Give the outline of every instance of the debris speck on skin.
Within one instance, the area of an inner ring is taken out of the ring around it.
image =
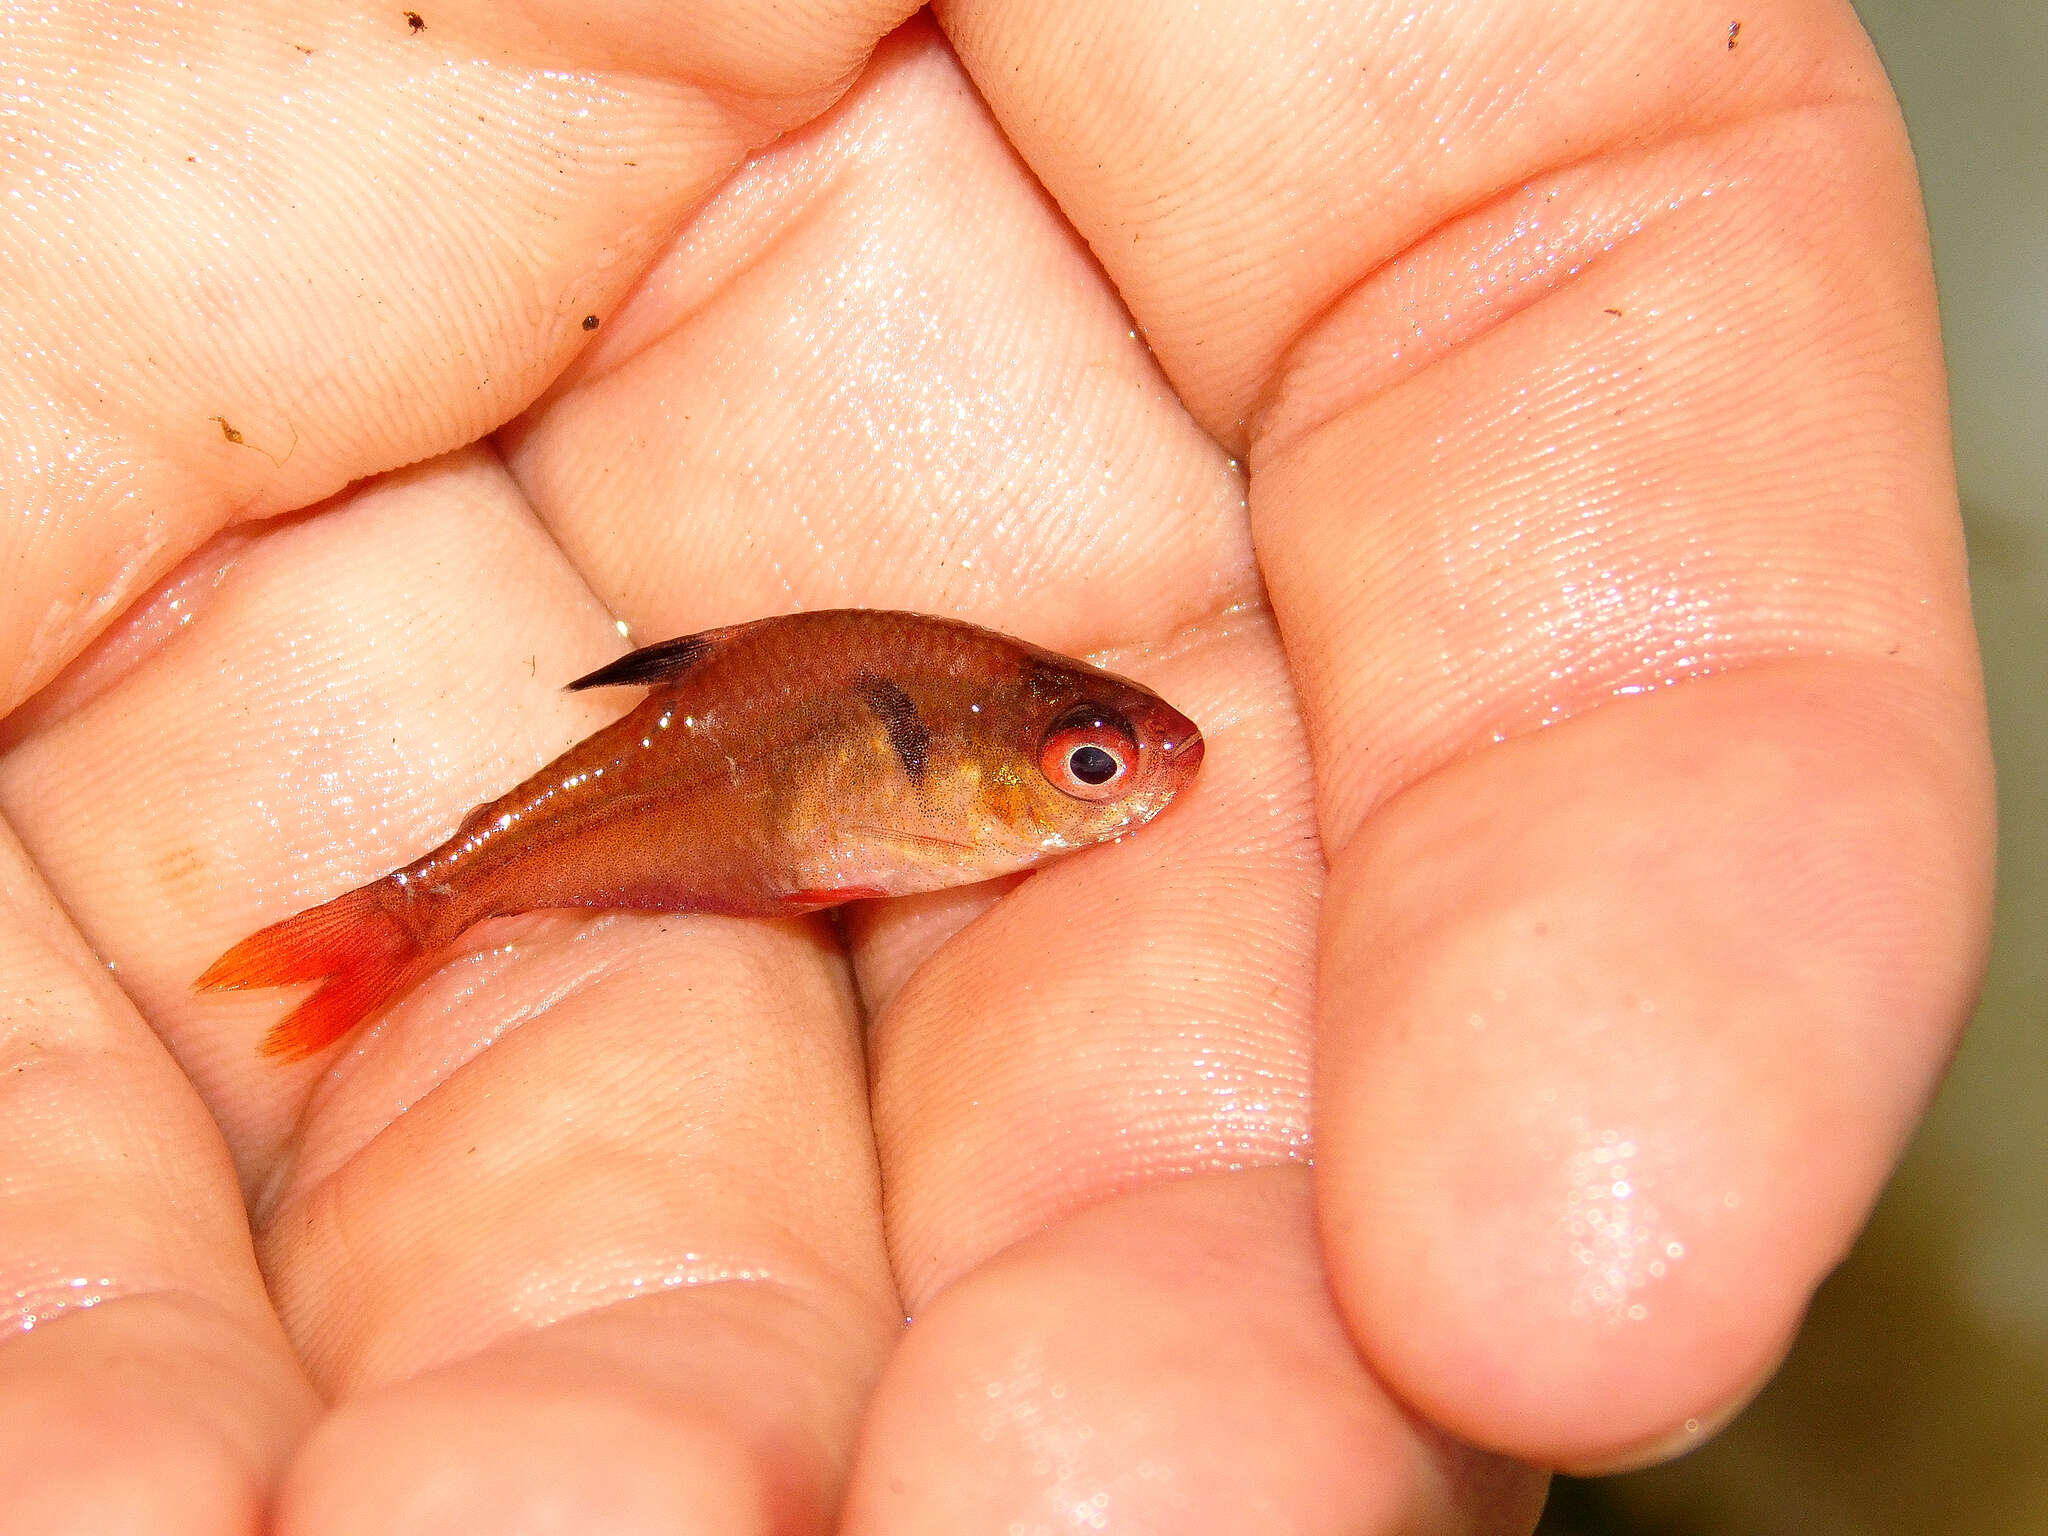
[[[260,446],[247,441],[243,433],[222,416],[214,414],[206,419],[219,425],[224,440],[232,445],[248,447],[269,459],[274,467],[281,468],[295,452],[299,439],[296,429],[287,420],[286,425],[292,435],[290,444],[281,457]]]
[[[1727,35],[1727,49],[1733,52],[1736,48],[1742,25],[1740,19],[1730,23]]]
[[[589,314],[584,317],[581,323],[582,329],[588,332],[597,330],[601,323],[600,318],[595,314]]]
[[[420,13],[406,9],[403,13],[409,29],[412,33],[416,34],[426,29],[426,24]]]

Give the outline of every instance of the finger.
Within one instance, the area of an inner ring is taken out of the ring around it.
[[[501,924],[403,998],[331,1061],[284,1069],[256,1056],[254,1043],[287,1001],[274,993],[194,996],[189,983],[209,954],[259,924],[363,881],[445,835],[471,805],[530,771],[624,702],[560,689],[619,644],[612,623],[526,511],[490,455],[475,451],[376,484],[317,514],[267,529],[175,638],[86,705],[21,742],[0,773],[0,804],[28,777],[75,787],[42,805],[31,836],[41,860],[214,1100],[257,1194],[260,1254],[280,1314],[317,1381],[344,1404],[308,1447],[279,1514],[287,1529],[402,1529],[437,1486],[461,1494],[443,1518],[471,1530],[513,1495],[549,1508],[600,1475],[646,1494],[641,1520],[667,1529],[692,1502],[767,1487],[789,1507],[829,1508],[850,1445],[854,1404],[900,1319],[881,1247],[856,1013],[843,957],[809,925],[629,916]],[[603,1357],[623,1351],[637,1360],[609,1422],[633,1423],[604,1458],[585,1453],[563,1414],[567,1380],[595,1381]],[[756,1381],[815,1383],[764,1402]],[[705,1377],[698,1362],[713,1356],[748,1364]],[[555,1455],[532,1453],[560,1429]]]
[[[1321,996],[1320,1158],[1334,1282],[1364,1346],[1401,1392],[1460,1432],[1540,1458],[1606,1458],[1727,1411],[1771,1364],[1810,1289],[1852,1235],[1951,1042],[1978,964],[1988,880],[1986,763],[1944,440],[1929,285],[1905,146],[1873,60],[1846,10],[1782,7],[1745,16],[1738,36],[1691,8],[1431,9],[1387,30],[1364,16],[1273,18],[1250,7],[1167,33],[1150,16],[960,4],[945,12],[964,59],[1031,163],[1100,252],[1179,385],[1219,432],[1250,418],[1255,531],[1315,745],[1320,825],[1334,858]],[[1250,74],[1300,89],[1245,93],[1242,111],[1200,112],[1201,81]],[[1086,74],[1012,67],[1027,58],[1086,57]],[[1236,200],[1227,226],[1207,214],[1210,193]]]
[[[7,1170],[0,1203],[0,1463],[0,1501],[10,1528],[47,1534],[145,1528],[168,1533],[256,1532],[280,1467],[318,1406],[265,1301],[231,1172],[214,1126],[108,973],[85,948],[11,836],[0,828],[0,1166]]]
[[[1360,1364],[1333,1309],[1315,1254],[1307,1172],[1278,1169],[1165,1183],[1106,1203],[1010,1249],[938,1298],[913,1326],[876,1399],[843,1526],[850,1535],[1069,1527],[1198,1532],[1260,1529],[1302,1534],[1389,1531],[1493,1533],[1531,1529],[1543,1501],[1544,1476],[1423,1430],[1389,1399]]]
[[[690,29],[653,28],[631,11],[449,5],[416,31],[398,7],[303,14],[250,5],[147,9],[111,27],[98,7],[71,3],[13,40],[18,89],[45,108],[0,151],[0,178],[23,202],[0,236],[0,311],[23,340],[0,373],[0,412],[10,424],[9,506],[0,546],[17,600],[0,606],[0,712],[38,688],[88,639],[228,520],[304,506],[369,473],[456,448],[525,405],[585,341],[683,211],[774,131],[821,108],[904,6],[885,0],[790,18],[784,8],[739,1],[695,11]],[[541,38],[573,38],[568,58]],[[770,20],[778,45],[757,46]]]
[[[1383,1369],[1420,1403],[1469,1435],[1566,1465],[1652,1459],[1686,1448],[1755,1392],[1785,1349],[1812,1287],[1841,1256],[1923,1106],[1973,982],[1985,869],[1974,859],[1968,725],[1945,703],[1891,693],[1827,664],[1735,674],[1524,738],[1437,774],[1377,814],[1333,871],[1325,982],[1331,1039],[1322,1067],[1326,1224],[1338,1283]],[[1436,1330],[1427,1348],[1408,1342],[1418,1317]],[[1482,1397],[1468,1384],[1513,1360]],[[1367,1166],[1400,1150],[1399,1175]],[[1509,803],[1512,824],[1474,809]],[[1399,1271],[1384,1251],[1399,1232]]]

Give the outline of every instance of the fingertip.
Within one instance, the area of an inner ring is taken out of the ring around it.
[[[1786,669],[1620,704],[1458,764],[1390,803],[1332,865],[1318,1080],[1318,1210],[1336,1296],[1362,1350],[1402,1398],[1464,1438],[1548,1465],[1644,1464],[1700,1442],[1759,1388],[1789,1345],[1813,1288],[1848,1249],[1947,1055],[1976,974],[1971,837],[1957,833],[1955,756],[1916,752],[1909,719],[1840,671]]]
[[[282,1349],[192,1298],[146,1295],[115,1299],[19,1334],[0,1349],[0,1529],[43,1536],[103,1536],[106,1532],[147,1531],[153,1536],[257,1536],[279,1468],[316,1406]]]
[[[1363,1368],[1332,1313],[1312,1237],[1306,1174],[1296,1168],[1179,1179],[1107,1201],[1002,1254],[941,1293],[910,1331],[878,1386],[852,1479],[843,1528],[852,1536],[892,1536],[1068,1527],[1201,1533],[1280,1529],[1308,1536],[1387,1530],[1476,1533],[1529,1529],[1541,1507],[1544,1475],[1450,1441],[1405,1415]]]
[[[607,1536],[668,1536],[681,1529],[747,1536],[781,1529],[772,1488],[743,1439],[713,1417],[618,1381],[528,1381],[513,1389],[456,1370],[439,1379],[372,1394],[337,1409],[310,1438],[281,1489],[275,1527],[279,1536],[356,1536],[371,1530],[390,1536],[551,1536],[565,1529],[601,1531]]]
[[[234,1446],[209,1425],[151,1394],[97,1393],[87,1402],[73,1392],[43,1390],[53,1384],[12,1379],[0,1391],[0,1509],[7,1529],[43,1536],[97,1536],[116,1531],[148,1531],[154,1536],[229,1536],[260,1531],[265,1489]]]
[[[1689,1417],[1677,1426],[1620,1451],[1559,1466],[1558,1470],[1573,1477],[1588,1478],[1614,1476],[1642,1470],[1673,1460],[1704,1446],[1740,1415],[1773,1378],[1791,1345],[1792,1335],[1788,1333],[1779,1349],[1771,1355],[1768,1364],[1706,1415]]]
[[[471,1536],[555,1536],[572,1529],[614,1536],[670,1536],[677,1531],[755,1536],[825,1528],[837,1498],[874,1355],[893,1334],[893,1321],[846,1314],[835,1300],[787,1285],[736,1282],[665,1289],[501,1338],[473,1354],[345,1400],[319,1427],[285,1475],[277,1518],[278,1536]]]

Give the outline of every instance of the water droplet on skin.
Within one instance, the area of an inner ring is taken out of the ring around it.
[[[1561,1161],[1566,1180],[1561,1203],[1561,1225],[1576,1272],[1570,1310],[1574,1316],[1600,1317],[1611,1324],[1642,1321],[1650,1311],[1642,1293],[1647,1286],[1668,1277],[1672,1265],[1684,1255],[1683,1243],[1662,1229],[1662,1215],[1648,1195],[1651,1183],[1641,1168],[1639,1141],[1615,1128],[1597,1129],[1576,1115],[1566,1122],[1577,1148]]]

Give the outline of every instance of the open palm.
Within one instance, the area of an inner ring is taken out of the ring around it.
[[[1695,1441],[1762,1379],[1868,1207],[1954,1040],[1986,925],[1988,781],[1925,256],[1902,130],[1845,5],[1750,6],[1737,33],[1693,5],[955,4],[898,32],[902,3],[326,11],[243,4],[117,11],[80,1],[6,28],[7,102],[0,643],[0,896],[0,1287],[19,1331],[0,1348],[0,1495],[10,1531],[345,1532],[1512,1530],[1532,1524],[1544,1466],[1616,1463]],[[1018,880],[802,921],[541,914],[497,924],[335,1054],[282,1068],[253,1049],[285,995],[196,996],[191,979],[232,940],[418,855],[464,814],[632,702],[559,686],[634,643],[788,609],[856,605],[945,612],[1108,661],[1194,715],[1210,742],[1201,784],[1147,833]]]

